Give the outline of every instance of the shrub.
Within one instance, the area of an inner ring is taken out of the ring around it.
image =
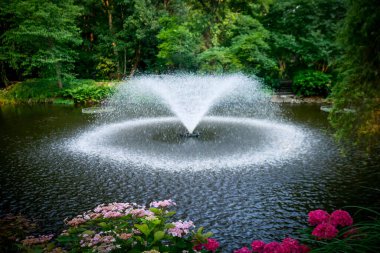
[[[88,101],[95,102],[99,102],[109,96],[113,94],[115,90],[113,87],[103,86],[89,85],[85,85],[83,86],[75,87],[62,90],[59,95],[63,97],[63,98],[72,99],[73,99],[75,103],[83,103]]]
[[[293,79],[292,89],[295,94],[299,96],[301,95],[306,96],[316,96],[320,95],[325,96],[330,92],[331,88],[331,76],[325,73],[319,71],[309,70],[303,70],[305,71],[300,71],[296,73]]]
[[[128,203],[113,203],[105,205],[103,204],[70,220],[65,221],[68,227],[52,242],[52,235],[48,235],[35,237],[28,237],[20,242],[22,249],[28,252],[39,250],[51,252],[62,252],[66,250],[70,252],[179,252],[194,252],[196,248],[204,252],[216,252],[220,244],[215,239],[209,238],[212,234],[210,233],[203,233],[203,228],[199,228],[196,232],[194,229],[194,225],[192,221],[169,221],[174,216],[175,212],[168,210],[176,204],[170,200],[163,200],[165,201],[152,202],[149,208]]]

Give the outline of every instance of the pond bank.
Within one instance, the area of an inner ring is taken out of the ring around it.
[[[33,104],[40,103],[63,104],[69,105],[80,104],[97,104],[104,100],[107,96],[112,95],[118,82],[113,82],[109,81],[105,82],[100,82],[89,79],[74,79],[65,81],[62,89],[58,88],[55,80],[47,79],[30,79],[25,81],[16,83],[4,89],[0,90],[0,105],[5,104]]]
[[[289,95],[284,95],[276,94],[271,97],[271,102],[276,103],[284,103],[299,104],[303,103],[314,104],[330,104],[332,103],[331,100],[326,98],[314,96],[315,97],[302,97],[291,94]]]

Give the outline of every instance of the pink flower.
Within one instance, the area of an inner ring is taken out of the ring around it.
[[[265,244],[266,243],[260,240],[256,240],[252,242],[251,245],[253,252],[258,253],[262,253],[264,249]]]
[[[126,234],[128,233],[123,233],[119,235],[119,238],[123,240],[126,240],[132,237],[133,234],[130,233]]]
[[[150,206],[157,208],[165,208],[171,206],[175,206],[176,204],[175,202],[170,199],[167,200],[159,201],[155,202],[157,201],[155,201],[150,204]]]
[[[283,247],[280,243],[276,242],[273,242],[266,244],[264,247],[263,253],[285,253],[285,251]]]
[[[282,245],[284,252],[285,253],[298,253],[299,251],[299,246],[300,246],[298,241],[292,238],[286,238],[282,241]]]
[[[342,226],[340,227],[350,226],[353,224],[353,220],[349,213],[343,210],[335,210],[331,215],[330,219],[330,223],[335,226]]]
[[[321,223],[323,224],[319,224],[312,232],[312,235],[317,237],[319,239],[333,239],[338,233],[338,231],[335,226],[332,225],[328,223]]]
[[[328,222],[330,217],[330,216],[326,211],[322,210],[315,210],[310,212],[309,211],[308,218],[309,216],[308,221],[311,226],[315,226],[325,222]]]
[[[246,247],[243,247],[243,248],[236,250],[234,250],[234,253],[251,253],[251,250]]]
[[[75,227],[86,222],[86,220],[84,218],[80,217],[76,217],[66,223],[70,226],[75,226]]]
[[[182,222],[180,219],[179,221],[172,223],[175,227],[173,228],[169,228],[167,232],[173,236],[177,237],[181,237],[189,233],[190,229],[190,228],[194,227],[194,225],[192,221],[188,221]]]
[[[123,216],[123,214],[117,211],[105,211],[101,214],[103,214],[104,218],[115,218]]]
[[[21,241],[23,245],[27,246],[28,245],[32,245],[45,243],[49,241],[53,238],[54,235],[52,234],[48,235],[42,235],[38,237],[33,236],[29,236],[25,239]]]
[[[208,238],[207,241],[207,243],[203,244],[204,248],[209,251],[215,252],[216,250],[219,246],[219,242],[217,242],[217,240],[210,238]]]

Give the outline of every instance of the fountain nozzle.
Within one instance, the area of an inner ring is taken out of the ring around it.
[[[197,138],[202,134],[198,131],[194,132],[191,133],[189,132],[182,133],[178,134],[182,137],[189,138]]]

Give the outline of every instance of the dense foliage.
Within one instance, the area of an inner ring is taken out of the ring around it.
[[[60,87],[64,84],[62,79],[73,75],[79,78],[104,79],[118,79],[132,75],[138,72],[159,73],[178,70],[209,73],[240,72],[257,75],[272,83],[281,78],[292,78],[296,70],[311,69],[327,72],[337,52],[334,42],[337,24],[344,14],[345,10],[342,0],[329,1],[325,0],[292,0],[282,1],[264,0],[234,1],[204,0],[200,1],[188,0],[75,0],[65,1],[7,0],[0,3],[1,38],[1,83],[6,86],[9,82],[32,77],[42,77],[55,78]]]
[[[380,136],[380,31],[379,27],[380,21],[380,2],[376,0],[349,0],[350,3],[347,15],[340,30],[339,42],[344,52],[338,63],[339,69],[338,83],[333,90],[333,96],[335,100],[333,113],[330,115],[331,121],[336,129],[338,137],[350,137],[355,139],[358,144],[363,144],[367,147],[371,147],[379,144]]]

